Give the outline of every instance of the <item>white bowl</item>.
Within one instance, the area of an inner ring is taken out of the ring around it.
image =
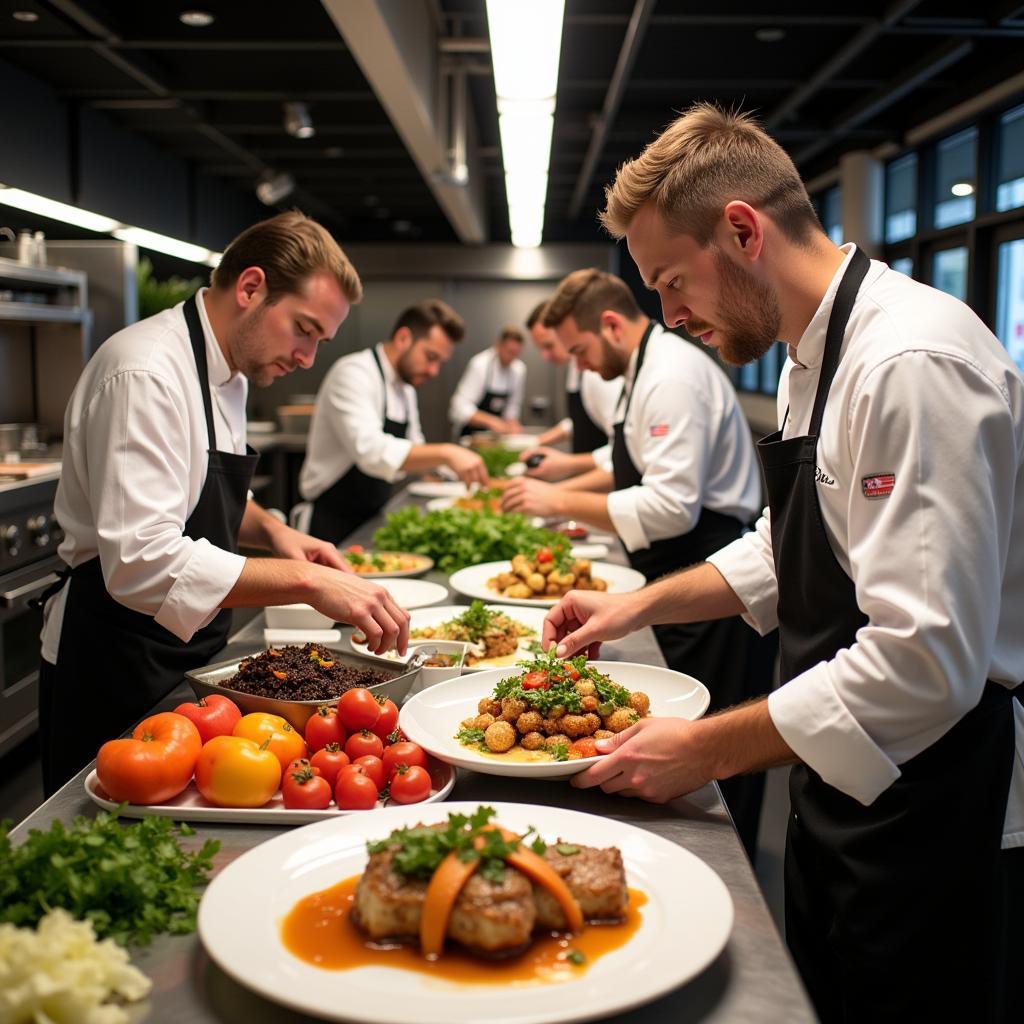
[[[272,629],[297,629],[301,630],[316,629],[332,629],[335,624],[333,620],[308,604],[293,604],[289,605],[270,606],[265,609],[266,627]]]

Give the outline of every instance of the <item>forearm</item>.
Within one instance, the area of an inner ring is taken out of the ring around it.
[[[608,500],[606,494],[587,491],[564,490],[557,488],[555,492],[555,512],[560,518],[578,520],[602,529],[615,531],[608,513]]]
[[[273,535],[283,524],[255,501],[250,499],[246,505],[239,531],[238,540],[240,545],[248,548],[260,550],[273,550]]]
[[[502,418],[477,409],[470,417],[466,425],[474,428],[502,432],[504,425]]]
[[[754,701],[724,710],[700,720],[696,724],[694,740],[705,752],[711,766],[711,776],[716,779],[726,779],[738,775],[756,772],[779,766],[796,763],[799,759],[777,730],[769,713],[767,698],[760,698]]]
[[[716,568],[709,563],[700,563],[650,584],[637,594],[643,605],[643,625],[673,624],[712,620],[741,614],[746,610],[739,598]]]
[[[456,446],[446,443],[426,443],[413,446],[401,466],[403,472],[419,472],[434,468],[440,465],[450,465],[450,450]]]
[[[614,488],[614,478],[612,474],[595,466],[592,454],[583,454],[578,456],[581,461],[581,469],[578,474],[558,483],[559,490],[568,491],[587,491],[604,494],[611,492]]]
[[[317,591],[316,582],[318,573],[323,569],[311,562],[289,559],[259,557],[247,559],[238,580],[221,604],[222,608],[247,607],[264,607],[270,605],[300,603],[309,603]]]
[[[571,431],[564,426],[563,423],[559,423],[539,435],[536,442],[539,446],[553,445],[561,443],[569,438]]]

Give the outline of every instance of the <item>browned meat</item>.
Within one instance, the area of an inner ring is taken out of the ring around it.
[[[392,870],[393,849],[371,855],[356,889],[353,916],[356,923],[371,939],[400,938],[418,937],[422,907],[428,885],[427,881],[404,876]]]
[[[579,853],[568,855],[560,854],[554,845],[549,845],[544,857],[563,878],[580,905],[584,919],[588,921],[618,920],[624,916],[628,903],[628,894],[621,854],[617,848],[599,848],[578,846]],[[566,926],[564,915],[552,896],[546,890],[533,886],[533,896],[537,911],[537,925],[544,928],[561,929]]]
[[[455,904],[448,926],[447,935],[472,951],[492,955],[518,952],[528,943],[535,924],[536,912],[531,892],[531,883],[519,872],[506,866],[501,883],[492,883],[477,873],[468,880]]]

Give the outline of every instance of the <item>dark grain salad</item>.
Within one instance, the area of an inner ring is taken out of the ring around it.
[[[378,671],[344,664],[331,650],[315,644],[309,643],[302,646],[272,647],[256,656],[241,661],[237,674],[219,685],[228,689],[249,694],[285,700],[311,700],[326,701],[335,699],[347,690],[358,686],[371,687],[387,681],[394,675]]]

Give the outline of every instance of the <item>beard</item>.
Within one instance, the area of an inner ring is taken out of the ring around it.
[[[714,256],[720,284],[720,293],[716,311],[718,326],[690,319],[685,325],[687,332],[696,337],[713,329],[721,336],[716,346],[724,362],[734,366],[741,366],[755,361],[763,356],[778,339],[781,323],[781,313],[776,293],[772,289],[732,262],[717,249]]]
[[[231,344],[233,360],[238,371],[244,375],[254,386],[262,388],[268,387],[277,376],[272,371],[276,363],[268,363],[263,360],[265,346],[261,334],[266,307],[262,304],[257,310],[237,324]],[[286,372],[291,372],[295,366],[289,366]]]
[[[612,346],[603,335],[599,335],[601,346],[601,364],[597,371],[603,380],[610,381],[623,376],[628,366],[630,357]]]
[[[405,383],[417,388],[428,379],[426,375],[414,372],[412,356],[412,346],[410,349],[403,353],[399,358],[395,369],[398,376]]]

